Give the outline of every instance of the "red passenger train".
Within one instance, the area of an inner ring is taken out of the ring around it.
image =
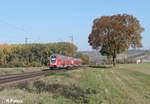
[[[52,54],[49,59],[48,64],[48,65],[50,69],[59,68],[66,68],[80,66],[81,64],[81,60],[77,58],[70,57],[58,54]]]

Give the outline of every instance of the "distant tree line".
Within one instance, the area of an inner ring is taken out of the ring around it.
[[[90,61],[89,60],[88,56],[83,54],[79,52],[77,52],[77,46],[73,45],[75,44],[64,42],[58,42],[56,43],[47,43],[43,44],[41,43],[23,44],[10,44],[12,45],[5,44],[1,44],[0,47],[0,67],[16,67],[33,66],[33,67],[40,66],[46,66],[48,61],[48,58],[51,54],[56,53],[64,55],[71,56],[75,57],[80,58],[82,59],[84,64],[86,64]]]

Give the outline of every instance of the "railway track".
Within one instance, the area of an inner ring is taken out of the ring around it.
[[[68,69],[64,69],[58,70],[59,69],[51,70],[47,70],[49,69],[40,71],[28,72],[18,74],[14,74],[4,75],[0,76],[0,88],[2,86],[11,85],[26,81],[33,80],[34,80],[41,77],[42,76],[46,75],[50,73],[54,73],[59,72],[57,73],[62,72],[64,72],[76,69],[78,68],[72,68]]]

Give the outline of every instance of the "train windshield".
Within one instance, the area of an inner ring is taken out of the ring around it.
[[[56,55],[52,55],[50,59],[51,61],[51,63],[55,63],[56,61]]]

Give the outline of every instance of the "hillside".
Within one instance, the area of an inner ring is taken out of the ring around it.
[[[95,62],[102,63],[102,61],[107,59],[107,57],[106,56],[102,56],[98,51],[82,51],[83,54],[87,54],[89,56],[90,62]]]
[[[144,62],[147,62],[148,61],[149,63],[150,59],[150,50],[128,50],[128,51],[118,55],[117,58],[118,59],[131,59],[131,58],[135,60],[141,58],[146,61]],[[102,56],[98,51],[82,51],[82,53],[87,54],[90,58],[90,62],[93,62],[98,61],[100,64],[102,61],[107,59],[106,56]]]

